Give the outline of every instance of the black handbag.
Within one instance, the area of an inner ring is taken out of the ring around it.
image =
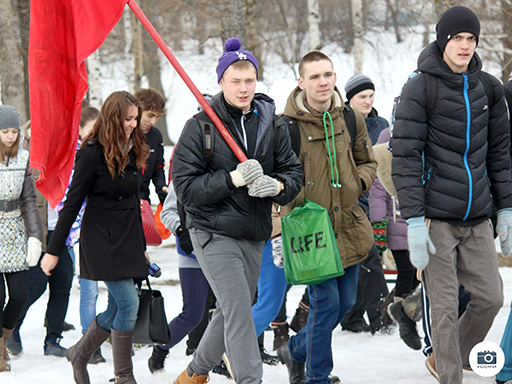
[[[165,313],[164,300],[160,291],[152,289],[147,278],[146,283],[149,289],[142,289],[140,282],[138,291],[139,301],[139,307],[137,321],[133,333],[133,343],[145,345],[164,344],[169,343],[171,338]]]

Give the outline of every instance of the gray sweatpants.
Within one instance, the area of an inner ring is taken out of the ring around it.
[[[498,268],[498,263],[491,221],[487,220],[474,226],[462,227],[440,221],[432,220],[430,225],[429,234],[436,248],[436,254],[430,254],[430,261],[423,273],[431,309],[432,335],[432,343],[436,369],[439,375],[441,384],[461,384],[463,377],[462,369],[469,366],[469,354],[474,345],[484,340],[496,316],[503,304],[503,284]],[[472,298],[464,314],[458,319],[458,291],[461,283]]]
[[[190,232],[195,254],[203,272],[210,285],[217,300],[217,307],[188,368],[189,374],[191,370],[199,375],[206,375],[215,365],[219,364],[223,353],[227,352],[236,384],[260,384],[262,379],[263,370],[251,308],[255,295],[260,271],[264,242],[255,242],[246,240],[234,239],[192,228]]]

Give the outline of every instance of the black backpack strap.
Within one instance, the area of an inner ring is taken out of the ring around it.
[[[430,116],[435,107],[437,99],[437,91],[438,89],[436,76],[432,75],[429,73],[424,73],[426,84],[426,104],[427,116]]]
[[[354,111],[349,106],[345,106],[343,110],[344,117],[347,128],[351,139],[351,143],[352,149],[353,149],[357,133],[357,128],[356,117]]]
[[[214,140],[215,134],[214,130],[216,129],[212,122],[208,119],[207,121],[206,113],[200,112],[193,117],[198,121],[200,126],[203,139],[203,152],[206,157],[211,157],[213,153],[214,147]]]
[[[295,153],[298,158],[300,154],[301,141],[299,128],[297,120],[288,116],[283,115],[279,120],[277,125],[280,126],[284,125],[287,126],[291,142],[292,149]]]
[[[487,96],[489,105],[488,106],[490,109],[494,104],[495,103],[494,90],[492,84],[489,78],[489,74],[483,71],[482,70],[479,74],[479,78],[484,86],[485,92]]]

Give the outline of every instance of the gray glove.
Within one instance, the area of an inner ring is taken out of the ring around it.
[[[260,164],[257,160],[253,159],[249,159],[237,165],[236,170],[230,172],[231,179],[235,187],[239,188],[243,186],[251,184],[255,180],[264,175],[263,170]]]
[[[281,191],[281,189],[277,180],[267,175],[263,175],[254,181],[249,187],[248,194],[253,197],[258,197],[260,198],[277,196]]]

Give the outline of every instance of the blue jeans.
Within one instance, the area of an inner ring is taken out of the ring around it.
[[[496,379],[505,382],[512,379],[512,310],[509,315],[500,345],[504,352],[505,358],[505,363],[503,369],[496,375]]]
[[[316,285],[308,286],[310,302],[310,307],[307,324],[299,333],[291,337],[288,344],[292,360],[301,363],[306,363],[306,378],[304,384],[323,384],[332,382],[328,377],[333,368],[332,347],[332,332],[355,303],[357,296],[357,286],[359,270],[359,264],[345,269],[345,273],[342,277],[333,278]]]
[[[276,267],[273,261],[272,250],[272,244],[269,239],[263,248],[262,257],[262,262],[260,276],[258,282],[257,301],[252,307],[252,312],[257,336],[260,336],[268,326],[277,316],[280,310],[286,290],[287,284],[284,273],[284,269]]]
[[[106,311],[98,315],[97,320],[97,325],[108,331],[112,329],[119,331],[133,331],[137,318],[139,302],[137,293],[133,279],[125,279],[116,281],[105,281],[108,291],[108,305]]]
[[[78,279],[80,286],[80,320],[82,328],[82,334],[84,334],[91,323],[95,319],[96,315],[96,306],[98,295],[98,283],[99,282],[78,277]]]

